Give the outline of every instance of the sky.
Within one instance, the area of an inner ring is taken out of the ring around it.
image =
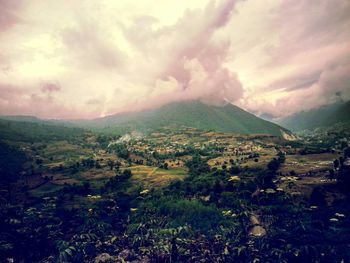
[[[337,101],[350,99],[350,0],[201,0],[172,1],[168,0],[79,0],[66,1],[44,0],[0,0],[0,115],[32,115],[42,118],[65,119],[82,119],[95,118],[122,112],[146,109],[177,101],[198,99],[210,104],[218,105],[229,102],[258,115],[281,118],[302,110],[307,110]]]

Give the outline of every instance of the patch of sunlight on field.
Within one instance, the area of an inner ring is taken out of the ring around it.
[[[187,174],[186,169],[182,168],[170,168],[169,170],[161,169],[157,167],[153,167],[149,166],[140,165],[138,166],[134,166],[130,167],[133,175],[132,180],[136,182],[141,182],[144,186],[149,187],[158,187],[166,185],[173,181],[178,180],[182,180]]]

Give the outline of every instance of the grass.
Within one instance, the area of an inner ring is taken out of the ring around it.
[[[183,168],[172,168],[167,170],[156,167],[147,166],[141,165],[137,165],[139,166],[134,166],[130,167],[133,175],[131,179],[135,182],[140,182],[146,187],[158,187],[163,186],[170,183],[171,181],[184,179],[183,178],[187,175],[187,171]]]
[[[245,166],[249,168],[259,168],[263,169],[267,167],[267,165],[275,156],[268,155],[264,155],[257,158],[258,162],[255,162],[254,159],[257,159],[255,158],[247,160],[243,165],[242,163],[243,168]]]
[[[50,157],[64,156],[71,155],[76,156],[83,155],[87,155],[92,153],[90,149],[83,148],[77,145],[71,144],[67,142],[63,141],[59,141],[51,144],[48,144],[44,151],[45,156]]]
[[[169,170],[162,170],[165,171],[169,174],[179,176],[186,176],[188,174],[186,170],[183,168],[174,168],[170,169],[169,167]]]
[[[96,180],[110,178],[115,176],[117,171],[113,170],[95,169],[91,169],[80,173],[79,177],[85,180]]]
[[[64,186],[58,185],[56,185],[51,183],[47,183],[37,188],[30,191],[30,194],[36,197],[42,197],[48,195],[50,195],[55,192],[61,189]]]
[[[99,180],[95,180],[89,181],[92,187],[96,189],[98,189],[104,186],[107,181],[107,179],[97,179]]]

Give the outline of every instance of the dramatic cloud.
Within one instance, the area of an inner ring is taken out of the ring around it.
[[[257,21],[259,25],[251,25],[253,32],[259,28],[259,34],[249,37],[250,50],[245,55],[245,48],[233,50],[237,52],[236,59],[230,64],[239,72],[246,91],[244,97],[239,103],[250,110],[259,114],[268,113],[278,117],[291,114],[297,111],[309,109],[333,102],[340,97],[335,94],[340,91],[344,100],[350,99],[349,89],[350,91],[349,75],[346,71],[350,65],[350,2],[346,0],[321,0],[311,3],[307,0],[297,1],[271,1],[277,3],[269,8],[258,8],[255,10],[261,12],[262,19]],[[239,69],[239,63],[253,54],[255,58],[254,65],[247,69]],[[241,9],[249,11],[248,5]],[[261,35],[261,41],[256,37]],[[237,41],[242,38],[238,36]]]
[[[92,118],[122,111],[130,111],[153,107],[174,101],[196,99],[215,104],[229,101],[257,114],[278,117],[332,102],[340,98],[349,99],[350,37],[350,2],[346,0],[318,0],[312,3],[307,0],[294,1],[290,0],[250,0],[244,1],[222,0],[161,1],[151,0],[134,2],[125,0],[71,1],[68,5],[58,1],[35,0],[31,1],[16,0],[10,1],[0,0],[0,113],[34,115],[46,118]]]

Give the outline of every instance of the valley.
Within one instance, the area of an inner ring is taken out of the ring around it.
[[[41,0],[0,0],[0,263],[350,263],[350,0],[283,1],[193,0],[188,1],[126,0],[55,1]]]
[[[22,127],[15,133],[2,132],[1,152],[15,151],[2,156],[2,166],[8,167],[2,173],[1,209],[2,231],[0,243],[1,254],[19,261],[26,257],[42,262],[177,262],[200,262],[204,259],[210,262],[285,260],[293,262],[311,262],[315,259],[325,262],[334,257],[340,260],[348,258],[348,248],[350,244],[348,176],[345,164],[350,156],[347,144],[350,138],[346,130],[334,134],[329,131],[314,133],[300,133],[296,139],[287,140],[282,137],[269,134],[242,134],[204,130],[185,126],[169,125],[146,132],[136,130],[122,135],[98,132],[94,130],[40,124],[41,136],[32,133],[34,123],[5,120],[0,122],[3,131],[16,127]],[[21,248],[22,253],[13,254]],[[12,175],[15,180],[7,180]]]

